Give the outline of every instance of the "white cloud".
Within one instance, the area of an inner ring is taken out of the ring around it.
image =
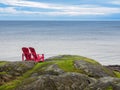
[[[120,8],[117,8],[103,7],[91,5],[78,5],[80,6],[76,5],[63,5],[53,4],[45,3],[37,2],[22,0],[0,0],[0,4],[1,3],[12,6],[13,7],[5,8],[1,8],[1,10],[0,11],[5,12],[16,14],[30,14],[45,15],[75,15],[73,16],[78,15],[104,15],[116,13],[120,13]],[[19,10],[19,11],[14,8],[19,6],[20,7],[40,8],[40,10],[35,12],[36,11],[25,11]],[[48,9],[48,12],[43,12],[39,11],[42,9]],[[49,9],[54,10],[56,11],[53,12],[51,11],[50,13]]]
[[[110,4],[119,5],[120,5],[120,0],[113,0],[109,1]]]
[[[7,0],[0,0],[0,4],[1,3],[14,6],[28,7],[42,8],[47,9],[63,9],[63,6],[59,5],[61,6],[55,4],[51,4],[38,2],[29,1],[21,0],[11,0],[13,1]]]
[[[0,8],[0,13],[14,13],[14,15],[17,11],[12,7],[7,7],[9,8]]]
[[[118,5],[120,5],[120,1],[114,1],[111,3]]]
[[[120,0],[119,1],[118,0],[110,2],[113,4],[120,5]]]
[[[19,11],[14,8],[10,8],[12,7],[8,8],[0,8],[0,12],[5,13],[9,13],[18,15],[19,14],[24,14],[28,15],[32,14],[37,15],[49,15],[53,16],[64,15],[76,16],[81,15],[104,15],[114,13],[118,13],[120,10],[118,9],[111,8],[113,9],[105,8],[82,8],[78,10],[67,10],[61,11],[47,12],[43,12],[37,11],[39,12],[25,11],[20,11],[22,10]],[[112,9],[112,13],[111,11]]]

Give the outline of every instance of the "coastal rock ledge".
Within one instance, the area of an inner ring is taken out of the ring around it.
[[[99,63],[94,60],[85,57],[74,55],[59,55],[61,56],[57,56],[46,59],[45,62],[36,63],[31,61],[17,62],[10,62],[0,61],[0,90],[120,90],[120,74],[119,70],[114,70],[114,68],[110,68],[113,66],[103,66]]]

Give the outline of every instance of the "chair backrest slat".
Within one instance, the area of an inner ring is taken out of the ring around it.
[[[23,47],[22,50],[24,55],[26,59],[26,60],[30,60],[31,59],[31,55],[28,48],[27,47]]]
[[[31,53],[36,60],[38,58],[37,55],[37,54],[34,48],[33,47],[29,47],[29,48],[31,52]]]

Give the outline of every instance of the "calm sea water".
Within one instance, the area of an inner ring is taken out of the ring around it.
[[[105,22],[99,21],[101,22],[95,21],[0,21],[0,60],[13,61],[17,60],[21,62],[21,55],[22,53],[21,48],[24,47],[28,47],[32,46],[36,49],[37,53],[44,53],[46,58],[49,57],[57,55],[68,54],[79,55],[87,57],[92,58],[98,61],[102,64],[106,65],[111,64],[120,64],[120,22],[118,21],[113,21]]]

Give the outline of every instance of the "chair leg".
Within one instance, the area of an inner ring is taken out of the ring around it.
[[[22,54],[22,61],[24,61],[24,54]]]
[[[42,62],[44,62],[44,54],[42,54],[41,59]]]

